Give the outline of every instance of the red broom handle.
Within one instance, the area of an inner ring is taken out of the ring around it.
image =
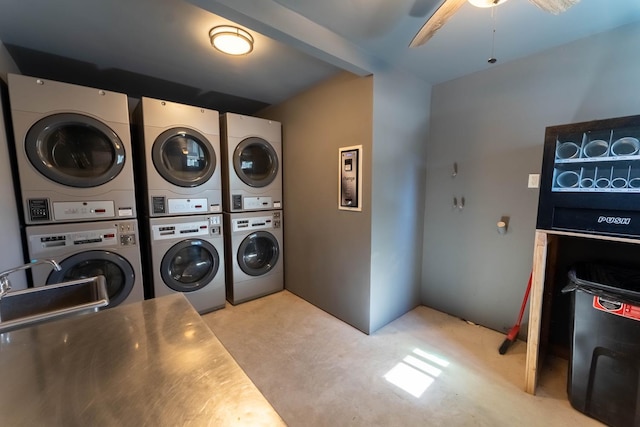
[[[532,273],[531,271],[530,275],[525,293],[522,305],[520,311],[517,324],[520,325],[522,320],[522,319],[525,309],[529,296],[532,283]]]

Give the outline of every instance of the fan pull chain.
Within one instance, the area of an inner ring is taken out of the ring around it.
[[[492,35],[492,41],[491,56],[488,60],[488,63],[493,64],[497,62],[497,60],[494,55],[495,51],[495,44],[496,22],[496,13],[495,11],[496,7],[495,7],[498,2],[498,0],[494,0],[494,4],[491,8],[491,14],[493,26]]]

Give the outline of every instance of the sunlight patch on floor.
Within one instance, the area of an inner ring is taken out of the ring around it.
[[[398,387],[417,398],[421,397],[423,394],[442,372],[442,368],[449,366],[449,362],[442,358],[416,348],[400,362],[384,375],[385,380]]]

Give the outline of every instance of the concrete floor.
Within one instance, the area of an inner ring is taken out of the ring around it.
[[[266,297],[204,315],[204,320],[288,425],[293,426],[549,426],[601,426],[598,422],[571,408],[566,395],[566,361],[555,359],[543,369],[536,397],[523,392],[526,343],[515,342],[505,355],[499,355],[498,349],[505,335],[422,306],[415,309],[369,336],[344,323],[287,291]]]

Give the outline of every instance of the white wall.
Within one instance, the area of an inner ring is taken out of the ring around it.
[[[20,233],[20,222],[18,216],[9,156],[7,136],[5,125],[6,112],[5,107],[9,104],[3,91],[0,106],[0,218],[2,218],[2,225],[0,232],[0,271],[17,266],[24,263]],[[19,73],[18,69],[2,42],[0,40],[0,77],[6,83],[7,73]],[[26,287],[26,279],[24,273],[13,273],[10,278],[13,288]]]
[[[422,236],[424,207],[425,151],[428,132],[431,86],[398,70],[390,70],[374,74],[373,117],[373,143],[372,163],[373,172],[372,195],[371,256],[371,332],[376,330],[420,304],[420,282],[422,255]]]
[[[630,25],[611,32],[597,35],[530,57],[496,66],[488,70],[433,87],[431,129],[427,152],[426,207],[422,283],[422,300],[424,304],[498,330],[506,330],[515,322],[531,267],[537,208],[538,192],[527,188],[527,174],[540,172],[544,135],[546,126],[629,115],[640,114],[640,61],[637,54],[640,43],[640,25]],[[510,231],[502,237],[496,232],[496,223],[502,215],[510,216]],[[452,209],[453,195],[465,197],[466,205],[462,211]],[[454,179],[451,175],[453,161],[459,164],[459,173]]]

